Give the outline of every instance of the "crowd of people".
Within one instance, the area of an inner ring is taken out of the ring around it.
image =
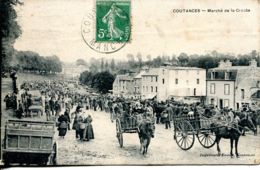
[[[92,124],[92,118],[90,114],[86,115],[85,110],[91,110],[92,112],[99,111],[103,111],[110,114],[111,121],[113,122],[116,117],[120,117],[123,125],[128,126],[132,126],[137,123],[128,121],[130,117],[135,117],[141,114],[143,119],[147,119],[157,124],[161,123],[165,124],[165,129],[171,128],[171,122],[175,116],[189,115],[194,116],[202,115],[206,117],[211,117],[215,115],[218,115],[227,119],[230,124],[236,124],[239,120],[236,112],[231,109],[226,108],[220,109],[216,106],[206,106],[201,103],[187,104],[174,101],[174,99],[168,100],[164,102],[159,102],[155,100],[149,100],[133,99],[129,100],[121,97],[116,97],[109,94],[101,94],[85,93],[79,92],[80,86],[64,81],[36,81],[34,82],[25,82],[21,85],[20,96],[8,94],[5,98],[6,108],[12,108],[17,110],[17,117],[19,118],[31,116],[30,106],[32,106],[35,100],[30,93],[30,91],[36,90],[40,91],[40,100],[42,108],[42,116],[44,112],[47,121],[56,120],[60,136],[64,138],[68,130],[75,129],[75,137],[82,141],[94,139],[94,134]],[[244,108],[241,112],[246,115],[252,112],[249,108]],[[65,110],[64,114],[61,110]],[[18,103],[13,101],[18,101]]]

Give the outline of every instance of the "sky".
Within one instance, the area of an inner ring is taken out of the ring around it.
[[[260,51],[260,6],[257,0],[217,0],[190,0],[186,1],[182,0],[132,0],[131,3],[131,41],[126,44],[122,49],[114,53],[108,54],[104,54],[98,53],[89,48],[84,41],[81,34],[81,26],[83,17],[87,14],[96,1],[93,0],[26,0],[22,6],[16,7],[18,18],[18,22],[22,29],[22,34],[16,41],[14,47],[18,50],[27,50],[34,51],[43,56],[57,55],[63,62],[73,62],[80,58],[88,61],[91,57],[100,58],[105,58],[126,59],[126,55],[130,53],[136,55],[139,51],[144,58],[149,54],[153,58],[159,55],[170,55],[174,54],[178,55],[182,52],[189,54],[204,54],[214,50],[224,53],[231,53],[235,54],[244,53],[248,53],[254,50]],[[197,8],[202,9],[250,9],[250,12],[208,13],[172,13],[173,9],[185,9],[191,9]]]

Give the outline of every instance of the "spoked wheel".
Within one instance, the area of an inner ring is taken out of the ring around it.
[[[198,138],[200,144],[205,148],[210,148],[214,146],[216,139],[216,138],[215,134],[211,133],[208,131],[203,131],[205,132],[201,132],[197,134],[197,138]]]
[[[194,129],[191,124],[187,121],[184,121],[177,124],[176,123],[174,138],[175,139],[178,146],[183,150],[188,150],[193,146],[195,139]]]
[[[122,149],[123,146],[123,136],[122,131],[121,124],[119,119],[116,119],[116,131],[119,144]]]

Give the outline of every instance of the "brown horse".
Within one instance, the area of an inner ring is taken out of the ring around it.
[[[244,117],[240,115],[239,117],[241,117],[240,121],[238,123],[238,129],[234,128],[228,129],[228,127],[226,126],[220,126],[215,123],[212,123],[211,126],[211,131],[215,133],[216,137],[217,150],[219,155],[221,154],[221,151],[219,145],[221,138],[230,139],[230,146],[231,148],[230,153],[232,159],[233,157],[233,144],[235,140],[235,152],[237,159],[239,156],[237,147],[238,147],[239,136],[240,137],[242,131],[244,131],[245,127],[247,127],[254,132],[256,131],[256,129],[249,116],[244,116]]]
[[[150,145],[151,138],[155,137],[154,136],[155,127],[153,122],[145,120],[143,121],[139,124],[139,126],[138,135],[140,140],[141,148],[140,146],[140,151],[142,154],[146,154],[148,149],[149,143]]]

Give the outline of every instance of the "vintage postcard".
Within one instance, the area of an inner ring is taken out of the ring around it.
[[[0,4],[1,52],[1,141],[0,163],[1,167],[24,166],[44,167],[49,166],[107,165],[244,165],[255,165],[260,163],[260,6],[260,0],[159,0],[23,0],[2,0]]]

